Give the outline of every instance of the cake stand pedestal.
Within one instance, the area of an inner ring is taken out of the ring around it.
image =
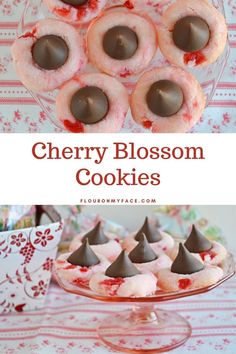
[[[115,350],[130,353],[158,353],[165,352],[180,346],[191,336],[191,326],[186,319],[181,316],[176,312],[163,310],[156,307],[157,303],[200,294],[207,292],[217,287],[230,278],[235,274],[235,263],[232,255],[229,254],[221,266],[224,272],[223,278],[215,284],[207,287],[190,290],[181,290],[177,292],[165,292],[158,289],[155,294],[151,296],[140,298],[130,298],[114,296],[105,296],[97,294],[87,287],[76,286],[61,278],[57,272],[55,275],[59,285],[67,292],[108,303],[128,303],[132,305],[131,308],[120,312],[116,312],[103,320],[97,329],[97,335],[105,344]]]

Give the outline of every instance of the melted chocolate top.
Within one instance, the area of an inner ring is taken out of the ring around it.
[[[106,54],[112,58],[118,60],[123,60],[130,59],[134,55],[137,50],[138,46],[138,38],[136,34],[132,29],[127,26],[115,26],[107,31],[104,36],[103,41],[103,48]]]
[[[153,243],[158,242],[162,239],[162,237],[158,229],[153,226],[153,225],[149,223],[148,217],[146,217],[143,225],[137,233],[135,237],[135,240],[138,241],[143,238],[143,235],[144,233],[149,243]]]
[[[158,257],[153,250],[149,244],[146,237],[144,233],[143,233],[138,244],[129,254],[129,256],[130,260],[134,263],[138,263],[138,264],[151,262],[157,259]]]
[[[70,109],[75,119],[80,121],[85,124],[93,124],[97,123],[105,118],[109,110],[109,103],[108,98],[104,92],[100,88],[93,86],[87,86],[78,90],[73,96],[71,100]]]
[[[177,256],[172,264],[171,271],[171,272],[179,274],[191,274],[195,273],[204,269],[204,264],[197,259],[196,258],[196,257],[191,254],[181,242],[179,245],[179,251]]]
[[[114,278],[123,278],[132,277],[136,275],[140,274],[139,270],[134,266],[125,251],[123,250],[118,257],[107,269],[105,273],[106,276]]]
[[[186,16],[178,21],[175,25],[173,31],[173,40],[176,46],[180,49],[186,52],[192,52],[201,50],[206,47],[209,41],[210,37],[210,30],[208,24],[202,18],[195,16]]]
[[[88,240],[85,240],[80,247],[69,256],[67,260],[70,264],[79,266],[84,267],[88,267],[96,265],[100,263],[100,261],[89,245]]]
[[[89,1],[87,0],[60,0],[64,3],[72,6],[76,6],[75,7],[83,5],[87,3]]]
[[[189,236],[184,245],[188,250],[189,251],[193,253],[198,253],[206,251],[208,251],[212,248],[212,244],[193,224],[191,232]]]
[[[88,240],[90,246],[91,245],[100,245],[105,244],[109,242],[109,238],[105,235],[101,226],[101,222],[98,222],[96,226],[83,237],[83,240]]]
[[[36,40],[32,48],[32,55],[33,59],[38,66],[43,69],[48,70],[55,70],[59,68],[65,64],[68,58],[69,53],[69,49],[65,41],[61,37],[54,35],[46,35]]]
[[[168,117],[172,116],[178,112],[181,108],[183,104],[184,100],[184,96],[181,87],[172,81],[166,80],[161,80],[152,84],[147,94],[146,99],[147,104],[150,110],[155,114],[161,117]]]

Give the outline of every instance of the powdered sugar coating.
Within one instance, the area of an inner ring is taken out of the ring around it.
[[[43,0],[44,2],[51,12],[61,19],[65,21],[70,22],[77,24],[89,22],[99,14],[106,4],[108,0],[89,0],[86,4],[78,6],[77,8],[63,2],[59,0]]]
[[[157,49],[157,36],[155,27],[151,20],[139,15],[138,14],[124,11],[109,11],[99,18],[90,25],[87,36],[87,46],[89,59],[93,65],[103,72],[104,72],[113,76],[125,77],[142,72],[149,65],[155,54]],[[112,58],[106,54],[103,48],[103,37],[107,31],[116,26],[127,26],[135,32],[138,38],[138,48],[134,55],[130,59],[122,60],[117,60]]]
[[[203,66],[208,65],[216,61],[218,57],[222,54],[226,45],[227,37],[227,26],[223,15],[211,4],[207,1],[203,0],[177,0],[167,9],[163,15],[162,20],[158,27],[158,37],[160,49],[165,57],[173,64],[184,67],[187,66],[191,67],[196,66]],[[191,53],[186,53],[180,49],[175,45],[172,37],[172,33],[175,23],[180,19],[186,16],[197,16],[206,21],[210,29],[210,34],[211,36],[208,45],[200,51],[196,52],[195,51],[191,58]]]
[[[23,84],[29,89],[36,92],[42,92],[51,91],[61,86],[66,81],[73,77],[75,73],[82,69],[86,65],[87,61],[84,49],[83,39],[74,27],[61,21],[53,19],[43,19],[38,22],[32,30],[32,31],[20,37],[14,41],[11,50],[15,68]],[[66,42],[69,50],[69,55],[65,64],[56,70],[45,70],[39,67],[34,61],[32,55],[32,47],[38,38],[51,34],[58,36]]]
[[[194,76],[189,72],[177,67],[169,66],[168,67],[156,68],[142,75],[137,84],[131,96],[131,109],[134,120],[139,124],[149,129],[154,133],[172,133],[176,132],[180,133],[189,131],[196,123],[200,118],[204,110],[206,102],[204,93],[200,85]],[[160,80],[169,80],[174,82],[180,86],[184,95],[184,102],[180,110],[174,115],[170,117],[160,117],[153,113],[149,108],[146,101],[146,96],[152,84]]]
[[[157,275],[158,281],[158,285],[162,290],[169,291],[189,290],[198,288],[205,287],[212,285],[218,282],[223,276],[223,270],[219,267],[210,265],[206,265],[204,269],[198,272],[191,274],[181,274],[173,273],[168,269],[163,269],[159,271]]]
[[[124,278],[111,278],[102,273],[98,273],[93,275],[89,283],[90,288],[95,292],[102,295],[107,296],[133,297],[142,297],[149,296],[155,293],[156,289],[156,282],[157,282],[156,278],[152,273],[140,274],[136,275],[132,277]]]
[[[65,121],[69,121],[72,126],[78,124],[78,132],[91,133],[104,133],[108,132],[110,133],[117,132],[122,128],[129,106],[128,94],[124,86],[116,79],[104,74],[96,73],[85,74],[77,75],[62,87],[56,99],[56,111],[58,119],[65,125]],[[85,124],[75,119],[70,110],[70,103],[73,96],[79,89],[88,86],[95,86],[101,89],[105,93],[108,98],[109,104],[109,112],[103,120],[95,124]]]

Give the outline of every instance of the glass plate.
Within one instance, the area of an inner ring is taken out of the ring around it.
[[[206,95],[208,105],[214,94],[217,85],[225,68],[229,54],[229,46],[228,41],[224,52],[213,65],[202,68],[187,69],[194,74],[200,83]],[[37,21],[46,17],[54,17],[54,15],[50,12],[48,10],[41,0],[27,0],[21,19],[19,23],[18,32],[19,36],[33,27]],[[52,92],[39,94],[29,91],[32,96],[40,106],[54,126],[60,129],[60,131],[66,131],[63,125],[57,120],[55,110],[55,100],[58,90]],[[132,2],[135,4],[134,10],[142,12],[145,6],[145,11],[157,24],[162,12],[175,0],[156,0],[152,1],[148,0],[136,0]],[[121,132],[145,133],[150,131],[136,124],[132,118],[130,110],[129,112]],[[162,55],[158,49],[157,53],[148,70],[156,66],[162,66],[167,64],[166,60]],[[139,76],[124,79],[120,79],[125,85],[130,93],[140,75]],[[225,17],[223,0],[208,0],[222,13]],[[114,6],[119,6],[129,2],[124,0],[108,0],[107,8]],[[88,65],[83,72],[95,72],[98,71],[90,65]],[[84,25],[78,28],[80,29],[82,35],[85,36],[88,25]],[[198,124],[191,130],[194,132],[202,131],[202,128]]]
[[[155,307],[156,304],[163,301],[172,300],[204,293],[209,291],[215,288],[227,280],[235,274],[235,263],[232,255],[229,253],[222,265],[224,273],[223,278],[215,284],[207,287],[190,290],[181,290],[177,292],[166,292],[158,290],[155,295],[142,298],[137,298],[115,297],[98,295],[88,288],[75,286],[65,281],[55,274],[58,284],[66,291],[70,293],[109,303],[115,302],[124,303],[135,303],[132,308],[118,313],[114,313],[102,321],[97,329],[97,335],[105,344],[115,350],[131,353],[161,353],[173,349],[182,345],[192,334],[191,326],[187,320],[176,312],[164,310]]]

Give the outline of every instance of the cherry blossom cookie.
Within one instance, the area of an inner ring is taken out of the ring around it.
[[[90,278],[93,274],[97,272],[101,272],[105,271],[110,264],[110,262],[102,256],[94,253],[89,244],[86,240],[78,249],[71,254],[66,253],[59,256],[55,263],[55,268],[57,273],[59,277],[75,285],[82,286],[88,286]]]
[[[165,254],[164,253],[158,256],[153,250],[148,242],[146,237],[144,233],[139,242],[135,248],[129,253],[129,257],[132,262],[141,273],[146,273],[150,272],[154,274],[158,274],[157,273],[160,269],[169,268],[171,267],[172,262],[170,258]]]
[[[130,252],[138,245],[139,241],[143,238],[143,234],[145,234],[146,238],[154,252],[158,255],[162,254],[166,252],[174,246],[174,241],[172,237],[168,234],[155,227],[150,223],[148,218],[146,216],[144,223],[140,229],[140,230],[135,233],[133,233],[125,238],[123,244],[123,248]]]
[[[88,55],[91,63],[101,71],[114,76],[125,77],[140,73],[149,65],[157,50],[157,36],[155,27],[151,20],[144,17],[138,14],[124,11],[109,11],[93,22],[88,31],[87,40]]]
[[[227,28],[225,20],[223,16],[210,2],[203,0],[176,0],[166,11],[163,15],[161,23],[158,27],[158,36],[160,49],[165,57],[173,64],[184,67],[187,66],[191,67],[198,66],[198,67],[211,64],[216,61],[218,57],[222,54],[226,45],[227,37]]]
[[[43,0],[51,12],[57,16],[64,21],[71,22],[75,24],[79,24],[89,22],[99,14],[106,4],[108,0]]]
[[[208,240],[193,224],[192,230],[188,238],[185,243],[185,247],[189,250],[188,251],[195,255],[197,255],[198,254],[203,262],[206,263],[214,265],[220,265],[227,255],[227,251],[223,245],[218,242],[212,240]]]
[[[157,275],[158,281],[158,286],[163,290],[167,291],[190,290],[198,288],[205,287],[212,285],[218,282],[223,276],[223,270],[216,266],[209,265],[205,265],[190,253],[184,245],[181,242],[179,245],[179,251],[177,256],[172,265],[171,269],[163,269],[159,271]]]
[[[169,66],[168,67],[156,68],[143,74],[137,83],[135,88],[131,96],[131,109],[133,118],[137,123],[145,128],[149,129],[154,133],[172,133],[176,132],[180,133],[189,131],[197,122],[200,118],[204,110],[206,102],[202,88],[194,76],[190,73],[180,68]]]
[[[96,73],[77,75],[65,84],[60,91],[56,99],[56,111],[58,120],[64,125],[67,130],[77,133],[111,133],[120,131],[125,120],[129,107],[129,103],[128,94],[124,86],[116,79],[104,74]]]
[[[80,234],[74,238],[70,245],[70,249],[71,251],[75,251],[81,244],[84,240],[88,240],[89,244],[91,248],[95,253],[95,254],[99,254],[108,259],[112,261],[117,258],[117,257],[120,253],[122,249],[118,239],[114,239],[114,235],[107,233],[105,234],[101,225],[101,222],[98,222],[96,226],[86,234]]]
[[[144,274],[140,273],[138,269],[133,265],[125,251],[123,250],[116,260],[107,268],[106,272],[97,273],[93,275],[90,281],[89,285],[92,290],[97,293],[106,296],[134,297],[143,297],[151,295],[155,293],[156,289],[156,277],[152,273],[148,273]]]
[[[53,19],[44,19],[37,23],[31,32],[26,33],[14,41],[11,51],[15,68],[23,84],[29,89],[36,92],[40,92],[51,91],[59,87],[65,82],[73,77],[75,73],[82,69],[88,61],[85,54],[83,40],[78,32],[73,26],[61,21]]]

